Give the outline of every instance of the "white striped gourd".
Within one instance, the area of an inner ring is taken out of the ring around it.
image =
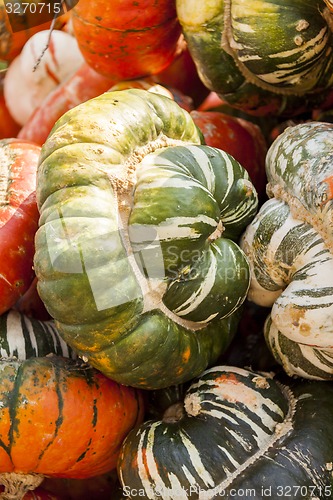
[[[318,379],[333,379],[333,171],[332,155],[333,135],[333,124],[310,122],[287,128],[274,142],[267,153],[266,168],[268,183],[267,189],[270,198],[261,208],[256,218],[250,223],[241,239],[241,246],[249,259],[251,271],[251,283],[248,298],[259,305],[272,308],[265,325],[265,337],[276,359],[289,375]]]
[[[333,80],[332,24],[332,15],[323,0],[260,0],[249,2],[242,0],[213,0],[202,4],[194,0],[177,0],[177,14],[191,54],[203,83],[231,105],[254,114],[291,116],[320,106],[325,100],[332,88]]]
[[[0,316],[0,358],[16,358],[20,360],[24,360],[33,357],[41,357],[53,354],[69,358],[76,358],[75,354],[72,350],[63,340],[58,333],[53,321],[41,321],[27,316],[15,310],[10,310]]]
[[[331,482],[333,437],[331,424],[333,416],[333,386],[323,382],[295,382],[288,386],[281,384],[271,375],[229,366],[217,366],[206,371],[189,386],[183,401],[176,403],[165,411],[162,419],[148,420],[129,433],[123,442],[118,463],[118,472],[125,498],[135,498],[172,500],[233,498],[261,500],[267,496],[274,499],[291,497],[295,500],[315,498],[330,498],[332,489]],[[322,433],[321,422],[325,429],[325,439]]]
[[[238,238],[257,211],[257,195],[246,171],[227,153],[201,144],[202,136],[188,113],[169,98],[139,89],[130,89],[106,93],[71,110],[58,121],[43,147],[37,177],[37,200],[41,215],[36,238],[35,268],[40,295],[64,339],[93,366],[119,383],[153,389],[181,383],[196,376],[213,363],[230,342],[238,322],[240,308],[246,296],[249,284],[249,271],[247,262],[237,243]]]

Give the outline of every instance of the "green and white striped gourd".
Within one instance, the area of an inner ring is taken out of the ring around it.
[[[200,3],[195,0],[177,0],[177,13],[191,54],[203,83],[211,90],[216,92],[231,105],[251,113],[289,116],[320,106],[325,100],[333,87],[332,15],[323,0],[259,0],[250,2],[245,0],[212,0],[208,2]]]
[[[255,219],[250,223],[241,239],[241,246],[249,259],[251,270],[251,282],[248,298],[261,306],[272,307],[265,325],[265,336],[273,354],[288,374],[317,379],[333,379],[333,124],[310,122],[287,128],[272,144],[267,155],[266,169],[268,181],[268,193],[271,198],[261,208]]]
[[[53,321],[41,321],[27,316],[15,310],[10,310],[0,316],[0,358],[16,358],[20,360],[24,360],[33,357],[41,357],[53,354],[69,358],[77,358],[72,349],[66,344],[60,336],[55,326]]]
[[[281,384],[271,375],[229,366],[217,366],[205,371],[187,390],[183,401],[175,404],[166,410],[162,418],[148,420],[129,433],[123,442],[118,463],[118,472],[125,498],[135,498],[172,500],[234,498],[238,499],[289,498],[296,500],[319,498],[323,500],[331,497],[333,433],[333,385],[316,381],[294,382],[288,385]]]
[[[249,270],[247,261],[237,242],[246,225],[253,219],[257,209],[257,195],[246,171],[227,153],[201,144],[202,136],[189,114],[169,98],[143,90],[131,89],[106,93],[67,112],[57,123],[43,147],[37,176],[37,200],[41,215],[36,238],[35,268],[40,295],[64,339],[92,365],[111,378],[123,384],[153,389],[181,383],[194,377],[213,364],[229,343],[236,329],[242,304],[247,294],[249,283]]]

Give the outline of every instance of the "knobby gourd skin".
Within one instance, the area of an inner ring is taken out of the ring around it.
[[[244,0],[213,0],[202,5],[194,0],[177,0],[177,13],[191,54],[203,83],[231,105],[249,112],[266,116],[270,114],[275,115],[290,116],[321,105],[325,100],[332,87],[333,80],[332,23],[332,15],[323,0],[284,0],[277,2],[273,0],[259,0],[255,2],[248,2]]]
[[[275,357],[288,374],[315,379],[333,379],[333,373],[333,217],[333,165],[332,160],[333,126],[327,123],[311,122],[290,127],[277,138],[271,146],[266,157],[266,170],[268,181],[268,193],[271,198],[261,208],[255,219],[250,223],[241,239],[241,246],[248,258],[251,270],[251,282],[248,298],[257,304],[272,308],[265,325],[265,337]]]
[[[330,497],[333,437],[330,426],[325,425],[333,418],[333,386],[323,382],[306,381],[281,384],[271,375],[229,366],[216,366],[204,372],[198,379],[193,381],[185,394],[184,400],[168,408],[161,419],[148,420],[130,432],[123,442],[118,462],[118,474],[126,497],[152,499],[161,498],[170,500],[236,498],[242,497],[260,499],[268,495],[274,498],[291,496],[295,500]]]
[[[201,145],[202,136],[188,113],[169,98],[138,89],[131,89],[106,93],[71,110],[58,121],[43,147],[37,178],[37,197],[41,216],[36,238],[35,270],[42,299],[66,342],[93,365],[111,378],[125,384],[152,389],[177,384],[193,378],[214,362],[229,343],[236,329],[242,304],[246,296],[249,284],[249,267],[236,241],[257,211],[257,195],[247,173],[232,157],[221,151]]]

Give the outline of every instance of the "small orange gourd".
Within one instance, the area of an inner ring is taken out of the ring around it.
[[[14,485],[21,492],[14,498],[21,499],[27,489],[33,489],[41,483],[45,476],[83,479],[105,473],[115,468],[121,444],[128,432],[143,419],[143,396],[138,390],[117,384],[81,361],[76,361],[56,356],[47,356],[20,361],[16,359],[3,358],[0,362],[0,399],[2,403],[0,409],[0,482],[6,486],[8,494]]]

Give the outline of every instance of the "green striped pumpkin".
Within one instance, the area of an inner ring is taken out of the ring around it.
[[[171,500],[233,498],[292,498],[296,500],[316,498],[331,498],[332,489],[331,485],[333,437],[333,386],[323,382],[303,381],[287,385],[281,384],[271,375],[229,366],[217,366],[205,371],[188,389],[183,402],[176,403],[165,412],[163,418],[146,421],[128,434],[123,443],[118,462],[118,474],[126,498],[165,499]]]
[[[254,2],[247,2],[243,0],[214,0],[200,4],[195,0],[177,0],[177,14],[191,54],[203,83],[211,90],[216,92],[231,105],[251,113],[290,116],[320,106],[325,100],[332,88],[333,80],[332,19],[328,8],[323,0],[258,0]]]
[[[250,223],[241,239],[241,246],[249,259],[251,271],[251,282],[248,298],[258,304],[272,309],[265,325],[265,337],[276,359],[289,375],[318,379],[333,379],[333,218],[333,165],[332,161],[333,125],[319,122],[310,122],[291,127],[278,136],[268,151],[266,166],[270,199],[262,206],[255,219]]]
[[[0,316],[0,358],[15,358],[23,360],[33,357],[41,357],[53,354],[69,358],[75,358],[76,356],[72,349],[66,344],[59,334],[55,326],[53,321],[41,321],[27,316],[15,310],[10,310]]]
[[[188,113],[169,98],[138,89],[107,92],[71,110],[58,121],[43,147],[37,176],[37,199],[41,216],[36,238],[35,270],[38,278],[39,293],[65,341],[94,366],[112,379],[124,384],[153,389],[180,383],[193,378],[214,362],[229,343],[235,331],[249,284],[249,270],[247,260],[236,242],[247,225],[253,218],[257,209],[257,194],[244,168],[228,154],[201,144],[202,136]]]

